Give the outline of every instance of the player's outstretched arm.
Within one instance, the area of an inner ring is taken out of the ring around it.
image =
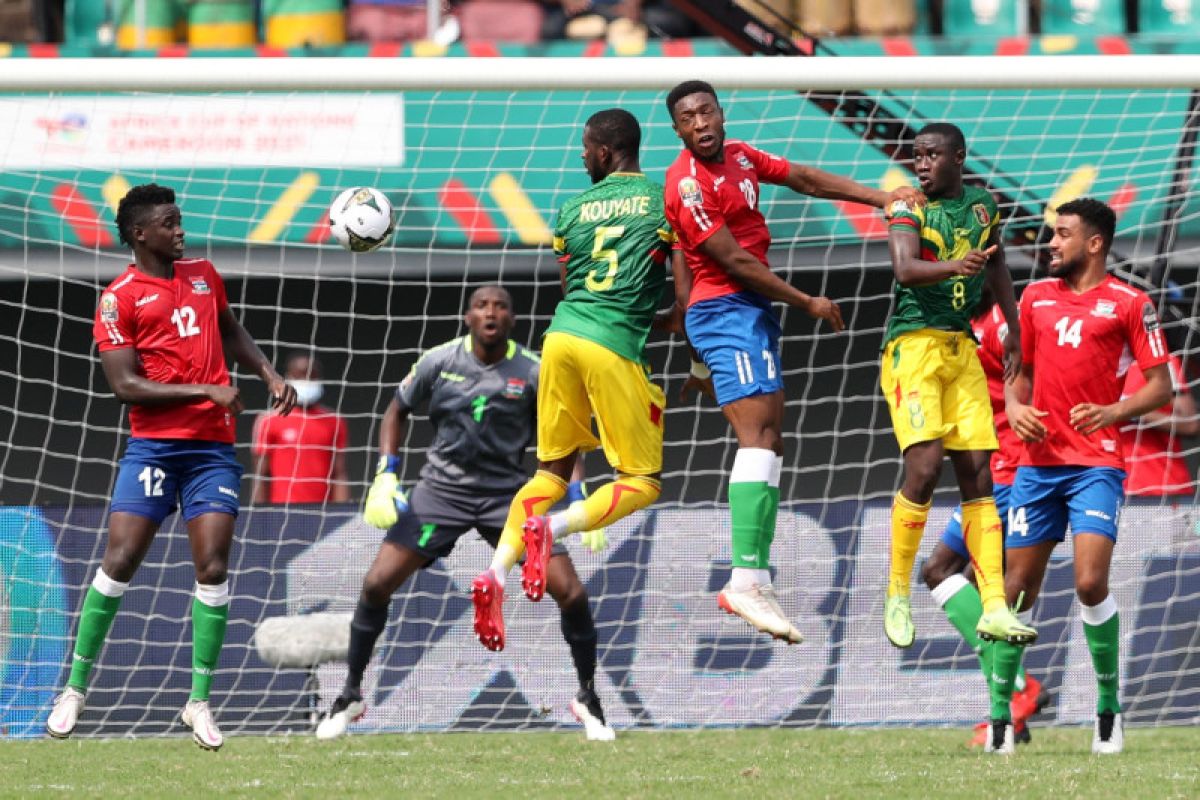
[[[989,249],[996,248],[988,264],[986,281],[1004,316],[1007,326],[1007,330],[1004,340],[1004,377],[1007,382],[1013,381],[1020,372],[1021,360],[1020,325],[1018,308],[1010,272],[1007,266],[1005,253],[997,228],[993,228],[988,243]]]
[[[835,331],[843,330],[844,326],[838,306],[827,298],[809,296],[774,274],[768,267],[739,245],[726,225],[722,226],[700,244],[700,250],[724,269],[737,283],[770,299],[785,303],[802,310],[815,318],[824,319],[832,325]]]
[[[889,229],[889,250],[896,280],[901,286],[908,287],[931,285],[956,276],[972,276],[983,270],[996,250],[995,245],[983,250],[970,251],[963,259],[946,261],[928,261],[920,258],[920,245],[918,235],[914,230],[894,226]]]
[[[789,164],[789,173],[784,183],[795,192],[818,198],[849,201],[886,209],[895,201],[902,201],[912,207],[926,204],[926,197],[918,190],[909,186],[901,186],[891,191],[879,190],[860,184],[854,180],[805,165]]]
[[[258,376],[267,386],[272,405],[281,415],[287,415],[296,404],[296,390],[280,376],[249,334],[235,317],[230,308],[227,306],[217,314],[225,352],[233,357],[240,366]]]
[[[236,414],[244,409],[237,387],[193,384],[167,384],[153,381],[138,373],[136,351],[130,347],[121,349],[102,351],[100,355],[102,368],[111,389],[119,401],[133,405],[150,406],[168,405],[204,399],[208,399]]]

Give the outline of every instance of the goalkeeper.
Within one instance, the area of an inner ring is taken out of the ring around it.
[[[338,737],[366,711],[360,685],[376,641],[388,622],[390,596],[416,572],[450,553],[460,538],[474,528],[493,547],[497,544],[514,494],[524,482],[523,454],[533,434],[539,364],[538,356],[508,338],[514,322],[509,293],[499,286],[484,286],[472,293],[465,319],[469,333],[432,349],[421,357],[403,381],[385,412],[380,431],[381,463],[366,501],[365,521],[388,531],[364,582],[351,625],[346,686],[316,729],[319,740]],[[557,547],[549,561],[547,589],[560,607],[562,631],[572,655],[581,688],[570,706],[585,727],[589,739],[613,739],[592,683],[596,666],[597,636],[586,592],[564,548]],[[407,499],[399,489],[399,448],[409,414],[425,401],[435,434],[418,482]],[[590,533],[595,550],[603,546],[603,530]],[[582,498],[581,483],[572,484],[572,493]]]

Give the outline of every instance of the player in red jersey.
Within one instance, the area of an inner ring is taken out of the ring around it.
[[[665,187],[666,216],[679,239],[674,264],[678,308],[686,308],[685,325],[688,339],[703,361],[692,366],[697,380],[711,378],[714,395],[739,442],[730,477],[729,498],[733,537],[731,582],[718,594],[719,607],[742,617],[759,630],[793,643],[803,639],[779,607],[768,568],[779,500],[784,402],[779,343],[780,323],[771,301],[784,302],[841,331],[844,326],[838,305],[828,298],[809,296],[772,272],[767,259],[771,238],[759,204],[759,182],[782,185],[804,195],[860,202],[882,208],[897,200],[916,205],[925,198],[907,186],[891,192],[878,191],[815,168],[792,163],[725,136],[723,111],[712,86],[702,81],[687,81],[670,90],[667,108],[684,148],[667,172]]]
[[[222,646],[228,614],[227,560],[234,531],[242,469],[234,457],[234,417],[244,409],[239,389],[232,385],[225,361],[226,351],[266,383],[276,410],[286,414],[295,403],[295,391],[278,374],[230,310],[221,277],[205,259],[184,259],[184,229],[173,189],[152,184],[133,187],[118,204],[117,223],[120,239],[133,249],[135,262],[103,291],[93,326],[104,374],[117,399],[129,405],[131,435],[119,469],[110,508],[109,529],[103,560],[83,602],[68,685],[56,701],[46,724],[49,735],[62,739],[70,735],[84,706],[88,677],[124,594],[164,518],[182,505],[196,572],[195,598],[192,604],[193,666],[191,694],[181,716],[199,746],[215,751],[224,743],[208,704],[211,681]]]
[[[1008,421],[1026,445],[1011,496],[1006,546],[1006,589],[1008,600],[1027,614],[1038,596],[1053,549],[1072,530],[1076,589],[1085,634],[1097,677],[1098,699],[1092,749],[1097,754],[1119,753],[1124,746],[1119,693],[1119,622],[1116,604],[1109,593],[1109,571],[1117,532],[1124,474],[1119,424],[1160,407],[1170,399],[1169,355],[1154,306],[1145,293],[1107,274],[1105,264],[1115,230],[1115,214],[1105,203],[1091,199],[1078,199],[1059,206],[1050,244],[1050,278],[1030,284],[1021,296],[1022,371],[1007,389]],[[993,646],[994,685],[1010,693],[1021,652],[1020,647],[1001,641]],[[1144,373],[1147,383],[1123,401],[1120,392],[1131,355]]]
[[[295,351],[286,358],[285,378],[297,392],[297,407],[291,414],[265,413],[256,418],[253,435],[253,450],[255,457],[253,501],[257,503],[307,503],[348,502],[350,495],[345,453],[348,435],[346,421],[332,409],[318,403],[323,393],[321,364],[314,355]]]
[[[983,611],[980,593],[970,578],[971,558],[963,536],[961,505],[955,511],[933,552],[921,567],[921,575],[932,596],[967,643],[978,655],[986,683],[991,684],[991,642],[981,639],[976,632],[976,625]],[[990,457],[993,495],[1001,522],[1007,524],[1009,498],[1023,446],[1019,438],[1008,424],[1005,409],[1005,340],[1009,326],[989,290],[985,289],[978,313],[971,323],[972,333],[978,344],[978,355],[985,375],[999,447]],[[1049,703],[1049,695],[1042,690],[1041,683],[1021,670],[1017,673],[1011,706],[1015,743],[1029,743],[1028,719]],[[990,726],[985,722],[977,726],[971,745],[985,746]]]
[[[1173,397],[1169,403],[1121,427],[1121,436],[1127,475],[1124,487],[1126,495],[1171,497],[1181,501],[1194,495],[1196,484],[1180,444],[1180,439],[1200,435],[1200,419],[1197,415],[1197,406],[1188,386],[1181,362],[1172,354],[1169,364],[1172,379]],[[1122,393],[1122,399],[1131,395],[1145,384],[1145,379],[1137,365],[1131,364]]]

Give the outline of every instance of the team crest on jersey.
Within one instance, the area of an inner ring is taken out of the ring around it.
[[[192,277],[191,281],[193,288],[193,292],[196,294],[210,294],[210,289],[205,280],[199,277]]]
[[[1116,301],[1098,300],[1095,307],[1091,312],[1092,316],[1108,319],[1112,319],[1116,318]]]
[[[981,226],[985,226],[989,223],[990,219],[987,209],[983,204],[974,204],[972,209],[977,221]]]
[[[119,317],[117,297],[112,293],[107,293],[102,296],[100,304],[100,317],[103,322],[111,324],[117,322]]]
[[[745,154],[741,152],[738,152],[735,158],[739,165],[744,169],[749,170],[753,170],[753,165]]]
[[[678,189],[684,207],[690,208],[702,205],[703,200],[700,186],[697,180],[692,177],[688,176],[681,179],[678,184]]]
[[[509,378],[506,383],[505,387],[503,391],[503,396],[508,399],[518,399],[523,395],[526,387],[526,381],[518,378]]]

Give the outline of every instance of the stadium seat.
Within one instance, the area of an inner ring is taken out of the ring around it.
[[[257,39],[253,0],[195,0],[188,5],[188,44],[197,48],[227,48],[253,46]]]
[[[886,36],[905,35],[912,32],[916,24],[917,12],[914,0],[853,0],[853,13],[855,29],[860,35],[871,36]]]
[[[379,42],[383,41],[404,42],[426,38],[428,22],[425,0],[352,0],[347,11],[346,35],[349,40],[356,41]]]
[[[337,45],[345,42],[345,16],[341,0],[262,0],[262,12],[264,23],[266,44],[275,47],[288,48],[292,47]]]
[[[849,0],[798,0],[798,20],[800,29],[807,35],[818,37],[839,36],[846,35],[852,32],[852,12]]]
[[[1043,0],[1041,14],[1041,30],[1043,34],[1056,35],[1064,34],[1085,35],[1126,34],[1125,0]]]
[[[1192,0],[1140,0],[1139,5],[1139,30],[1142,34],[1187,36],[1193,38],[1200,34],[1200,3]]]
[[[457,7],[462,40],[466,42],[475,41],[492,41],[525,44],[534,44],[541,39],[544,13],[541,5],[531,0],[468,0]]]
[[[942,25],[944,36],[1004,37],[1025,35],[1028,31],[1028,8],[1026,0],[944,0]]]
[[[172,0],[144,4],[144,27],[139,31],[137,15],[138,11],[136,0],[117,0],[115,4],[114,17],[116,32],[116,46],[121,49],[157,48],[177,42],[186,24],[186,19],[180,6]]]

